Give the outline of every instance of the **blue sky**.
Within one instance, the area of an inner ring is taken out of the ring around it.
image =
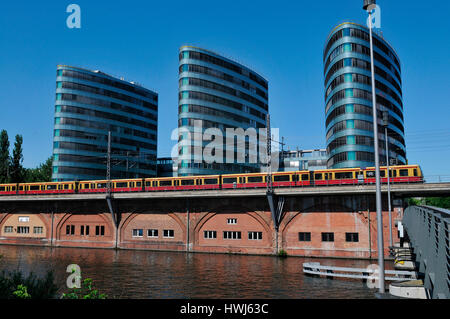
[[[327,36],[334,26],[345,21],[365,23],[366,15],[362,8],[362,0],[319,1],[268,1],[264,0],[190,1],[130,1],[59,0],[55,1],[4,1],[0,13],[0,129],[7,129],[12,145],[15,134],[22,134],[24,139],[24,167],[35,167],[51,155],[56,69],[57,63],[95,69],[136,82],[159,93],[159,113],[158,156],[169,156],[175,142],[170,140],[171,131],[177,127],[178,50],[181,45],[195,45],[211,50],[246,65],[269,80],[269,104],[272,126],[280,128],[280,135],[285,137],[288,147],[306,149],[325,147],[325,126],[322,52]],[[450,175],[450,117],[449,86],[450,62],[449,58],[450,6],[449,1],[402,1],[378,0],[381,10],[381,26],[385,39],[394,47],[401,59],[407,153],[409,163],[420,163],[426,175]],[[81,29],[68,29],[66,8],[71,2],[81,6]]]

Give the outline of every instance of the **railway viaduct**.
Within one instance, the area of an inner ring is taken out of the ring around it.
[[[37,245],[41,246],[160,250],[195,252],[255,254],[272,255],[284,250],[288,255],[299,256],[357,258],[377,258],[375,185],[349,185],[293,188],[279,188],[274,190],[275,207],[271,210],[265,189],[246,189],[121,193],[113,193],[109,202],[105,194],[25,195],[0,197],[0,244]],[[393,242],[398,241],[396,221],[403,219],[404,197],[450,196],[450,183],[431,184],[391,184]],[[385,256],[389,255],[389,237],[386,186],[382,185]]]

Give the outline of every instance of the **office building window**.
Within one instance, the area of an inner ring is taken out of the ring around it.
[[[235,218],[228,218],[227,220],[227,224],[237,224],[237,219]]]
[[[153,238],[157,238],[158,236],[158,230],[156,229],[148,229],[147,232],[147,236]]]
[[[223,234],[223,239],[241,239],[241,232],[239,231],[224,231]]]
[[[299,241],[303,241],[310,242],[311,240],[311,233],[309,232],[301,232],[297,233],[299,234]]]
[[[346,242],[359,242],[359,234],[357,233],[346,233]]]
[[[322,234],[322,241],[325,242],[334,242],[334,233],[324,232]]]
[[[249,231],[248,234],[248,239],[251,240],[262,240],[262,232]]]
[[[29,227],[27,226],[18,226],[17,229],[17,233],[20,234],[28,234],[29,232]]]
[[[33,229],[33,233],[36,234],[42,234],[43,232],[43,227],[37,226],[36,225]]]
[[[204,238],[207,239],[216,239],[217,237],[217,232],[215,231],[204,231]]]
[[[4,232],[7,233],[13,233],[13,227],[11,226],[5,226],[4,228]]]
[[[73,225],[66,225],[66,235],[74,235],[75,233],[75,226]]]
[[[174,238],[174,230],[164,230],[163,233],[164,238]]]
[[[143,237],[143,229],[133,229],[132,232],[132,237]]]
[[[96,236],[104,236],[105,230],[105,226],[96,226]]]
[[[29,217],[27,216],[19,216],[18,219],[19,222],[29,222]]]

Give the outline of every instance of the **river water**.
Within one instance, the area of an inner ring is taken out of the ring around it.
[[[302,274],[302,262],[317,261],[324,265],[366,268],[371,262],[364,260],[314,259],[308,258],[290,257],[282,259],[270,256],[256,256],[173,252],[72,248],[58,248],[0,245],[0,270],[12,271],[19,270],[26,274],[30,271],[42,277],[48,270],[53,269],[59,290],[58,295],[68,291],[66,280],[69,275],[66,271],[67,265],[76,264],[80,265],[82,278],[92,278],[95,286],[102,293],[106,293],[109,298],[164,299],[183,298],[205,298],[209,299],[240,298],[270,299],[274,298],[291,299],[341,298],[350,299],[361,298],[370,299],[375,298],[376,289],[370,289],[360,281],[309,277]]]

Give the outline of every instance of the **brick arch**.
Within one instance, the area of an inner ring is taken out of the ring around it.
[[[272,242],[273,239],[271,226],[261,216],[261,212],[248,210],[245,209],[241,206],[228,206],[221,209],[217,209],[216,212],[210,212],[206,214],[197,222],[195,226],[193,235],[194,239],[193,241],[195,246],[199,245],[199,240],[201,235],[200,231],[205,224],[210,221],[215,217],[219,215],[235,214],[237,215],[241,214],[250,216],[255,222],[262,226],[264,231],[268,236],[268,242]]]
[[[168,213],[157,211],[150,211],[152,212],[146,211],[148,212],[133,212],[131,213],[123,219],[119,225],[119,230],[118,230],[121,241],[124,237],[125,239],[124,232],[124,231],[130,223],[132,221],[137,217],[143,215],[166,215],[171,218],[177,223],[180,228],[182,232],[182,238],[186,238],[186,227],[182,220],[175,214],[173,213]]]
[[[290,254],[309,255],[317,256],[322,254],[326,255],[331,253],[327,250],[338,250],[341,252],[335,252],[336,256],[343,255],[363,257],[367,253],[363,250],[369,245],[367,236],[365,235],[367,231],[367,221],[364,215],[359,212],[348,211],[348,207],[341,210],[341,212],[337,211],[333,212],[321,211],[313,207],[309,207],[306,211],[298,211],[291,214],[289,219],[280,228],[281,232],[282,246],[289,251]],[[359,242],[355,243],[345,242],[344,232],[355,232],[359,233]],[[331,232],[335,233],[335,241],[330,243],[321,241],[320,232]],[[298,237],[298,232],[311,232],[311,242],[299,242]],[[360,252],[351,251],[355,248],[359,248]]]
[[[0,220],[0,230],[4,228],[3,227],[5,223],[9,218],[13,216],[26,215],[31,215],[36,216],[45,227],[45,237],[48,238],[50,237],[51,227],[51,223],[50,223],[44,219],[40,213],[35,213],[24,210],[18,209],[14,209],[8,213],[5,213],[1,219]]]
[[[61,237],[61,235],[63,230],[62,228],[64,225],[71,217],[79,215],[79,213],[73,214],[75,213],[64,213],[63,215],[56,224],[55,228],[56,232],[55,237],[58,241]],[[113,224],[113,222],[109,217],[108,219],[109,213],[91,213],[87,212],[84,214],[90,214],[95,215],[101,218],[105,223],[108,227],[113,238],[115,235],[115,228]]]

